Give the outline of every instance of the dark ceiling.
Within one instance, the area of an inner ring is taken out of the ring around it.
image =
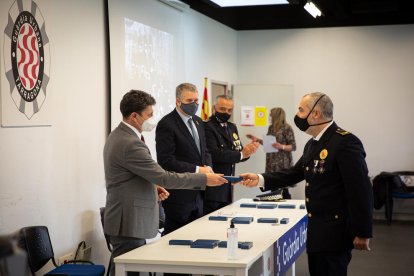
[[[241,7],[220,7],[208,0],[181,0],[195,10],[236,30],[282,29],[297,28],[331,27],[354,26],[384,25],[405,24],[414,24],[414,0],[314,0],[313,2],[319,7],[323,14],[322,16],[314,19],[303,7],[307,0],[290,0],[288,5],[273,5]]]

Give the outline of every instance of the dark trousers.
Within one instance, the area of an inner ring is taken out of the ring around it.
[[[113,261],[114,258],[118,256],[128,252],[139,247],[140,247],[146,243],[145,239],[143,239],[128,237],[110,236],[110,242],[112,246],[111,262],[111,266],[110,275],[113,276],[115,275],[115,265]],[[139,272],[128,272],[128,276],[139,276]]]
[[[324,252],[310,253],[308,251],[308,264],[310,276],[347,276],[347,267],[350,262],[352,257],[351,250],[345,250],[343,251]]]
[[[203,206],[204,211],[204,215],[211,213],[230,204],[231,203],[223,202],[208,200],[204,199],[204,208]]]
[[[164,208],[165,216],[165,220],[163,236],[174,231],[199,218],[203,216],[203,201],[201,196],[197,196],[197,199],[193,202],[186,203],[182,204],[177,204],[173,202],[165,201],[162,203]]]

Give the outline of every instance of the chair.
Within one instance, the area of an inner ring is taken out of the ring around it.
[[[406,199],[414,199],[414,187],[409,187],[403,182],[402,177],[406,177],[411,180],[411,177],[414,176],[414,171],[399,171],[395,172],[382,172],[373,179],[374,203],[374,208],[379,209],[385,204],[385,218],[388,225],[390,225],[392,221],[393,209],[393,198]]]
[[[51,261],[56,268],[44,275],[62,275],[73,276],[77,275],[90,276],[103,276],[106,268],[102,265],[95,265],[91,262],[78,260],[70,261],[71,262],[60,266],[57,266],[54,256],[53,250],[47,226],[32,226],[30,227],[25,227],[21,229],[21,243],[26,251],[30,269],[33,275],[50,261]],[[80,265],[74,263],[87,263],[87,265]]]
[[[101,221],[102,226],[105,238],[108,250],[111,252],[111,257],[112,255],[112,245],[110,244],[110,240],[108,235],[104,233],[104,219],[105,207],[101,207],[100,209],[100,213]],[[111,263],[111,259],[110,258],[106,275],[109,276],[112,262]]]

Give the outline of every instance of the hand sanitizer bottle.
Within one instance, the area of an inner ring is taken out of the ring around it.
[[[235,227],[233,222],[231,222],[230,228],[227,229],[227,246],[228,258],[229,260],[233,260],[237,258],[238,238],[238,231]]]

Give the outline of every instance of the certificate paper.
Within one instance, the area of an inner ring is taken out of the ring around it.
[[[278,149],[275,148],[271,145],[277,142],[276,139],[276,137],[272,135],[264,135],[263,138],[263,150],[267,153],[278,152]]]
[[[242,106],[241,109],[241,125],[244,126],[254,126],[255,120],[255,118],[254,107],[250,106]]]

